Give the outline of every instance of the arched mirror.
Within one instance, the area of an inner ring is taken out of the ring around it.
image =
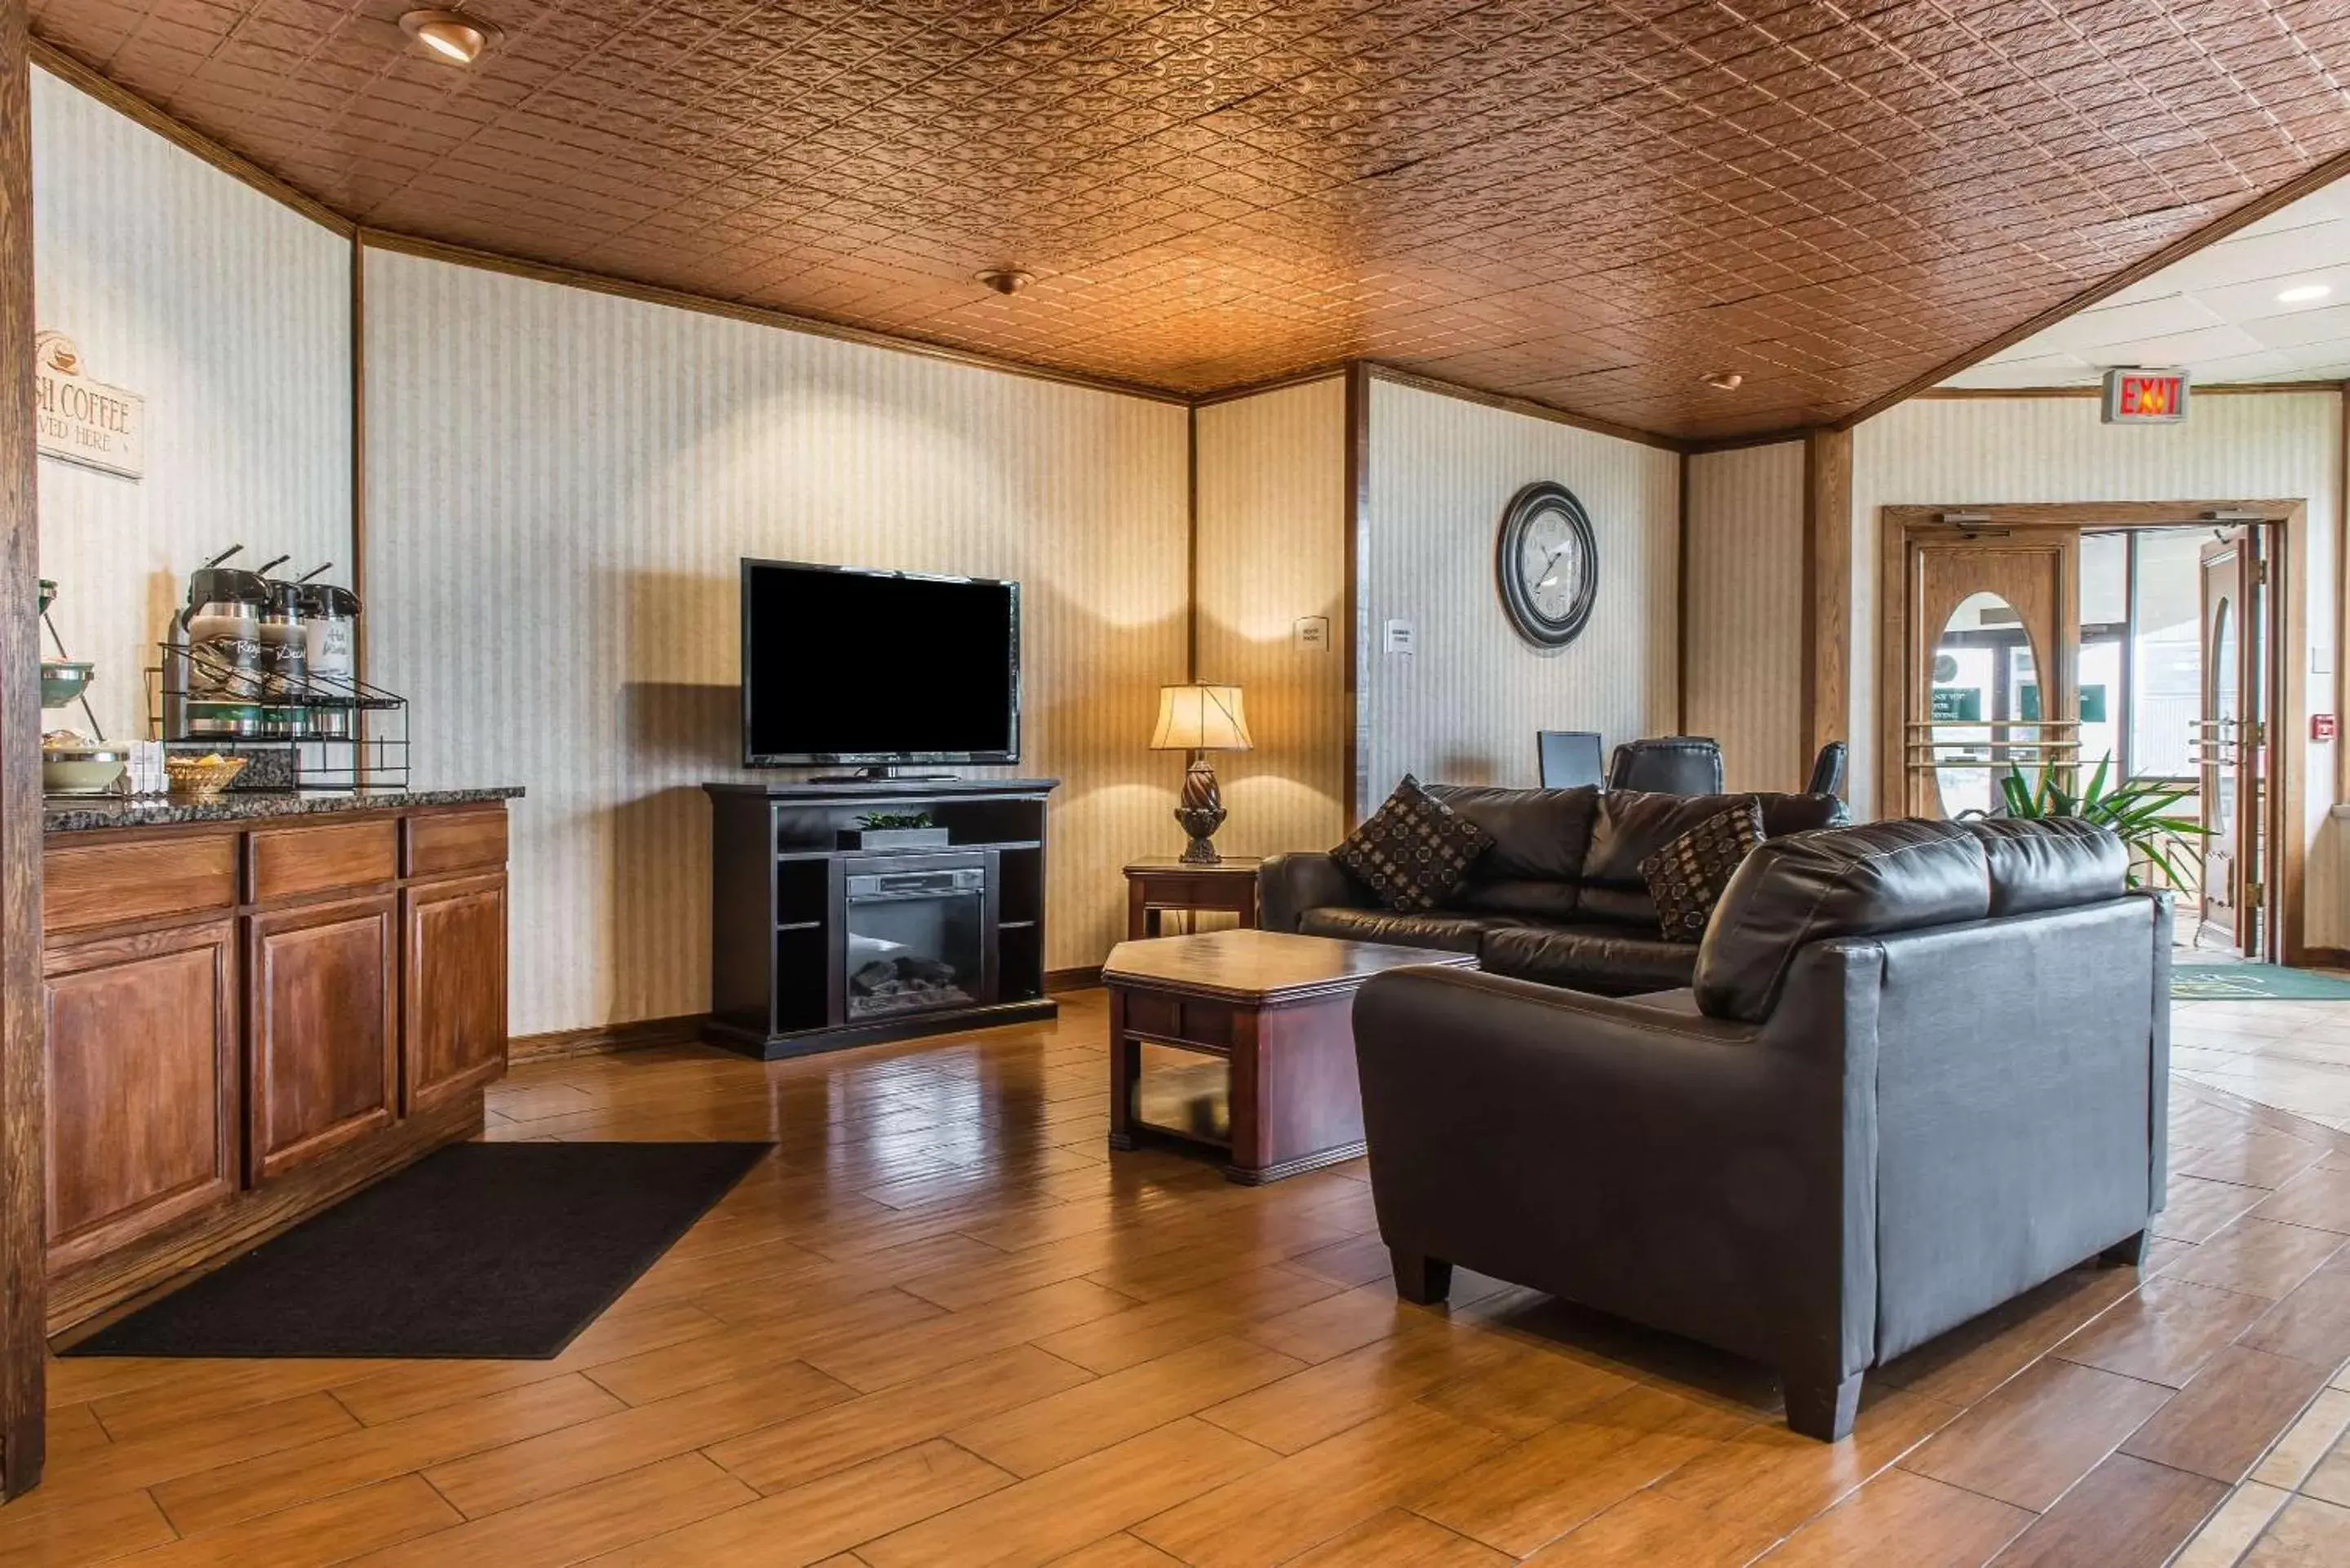
[[[1997,811],[2002,800],[2001,783],[2012,767],[2021,767],[2028,786],[2038,785],[2038,722],[2043,717],[2041,660],[2030,631],[2015,607],[1997,593],[1979,590],[1960,600],[1939,632],[1931,664],[1929,699],[1935,749],[1934,778],[1942,814],[1952,817],[1969,810]]]

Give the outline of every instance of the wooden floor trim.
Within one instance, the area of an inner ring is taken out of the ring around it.
[[[695,1013],[515,1036],[508,1043],[508,1060],[512,1065],[700,1042],[709,1013]]]

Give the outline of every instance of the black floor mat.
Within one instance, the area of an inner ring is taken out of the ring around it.
[[[481,1358],[543,1359],[556,1355],[769,1150],[768,1143],[506,1142],[452,1145],[78,1344],[64,1355],[188,1357]]]

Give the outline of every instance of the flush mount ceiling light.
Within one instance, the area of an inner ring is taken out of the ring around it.
[[[1717,390],[1727,392],[1736,391],[1742,385],[1743,378],[1742,373],[1731,371],[1725,371],[1707,374],[1701,379],[1704,384]]]
[[[976,275],[976,280],[992,290],[1004,296],[1015,295],[1034,282],[1034,275],[1029,272],[1013,267],[997,267],[981,271]]]
[[[2331,286],[2321,282],[2287,287],[2276,296],[2277,303],[2289,305],[2311,302],[2328,296],[2332,291]]]
[[[421,9],[406,12],[398,21],[402,32],[439,57],[454,64],[471,66],[501,35],[496,26],[452,9]]]

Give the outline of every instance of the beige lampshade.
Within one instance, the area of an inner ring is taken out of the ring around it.
[[[1189,683],[1162,687],[1158,723],[1150,747],[1161,750],[1249,750],[1253,744],[1245,717],[1242,689],[1234,685]]]

